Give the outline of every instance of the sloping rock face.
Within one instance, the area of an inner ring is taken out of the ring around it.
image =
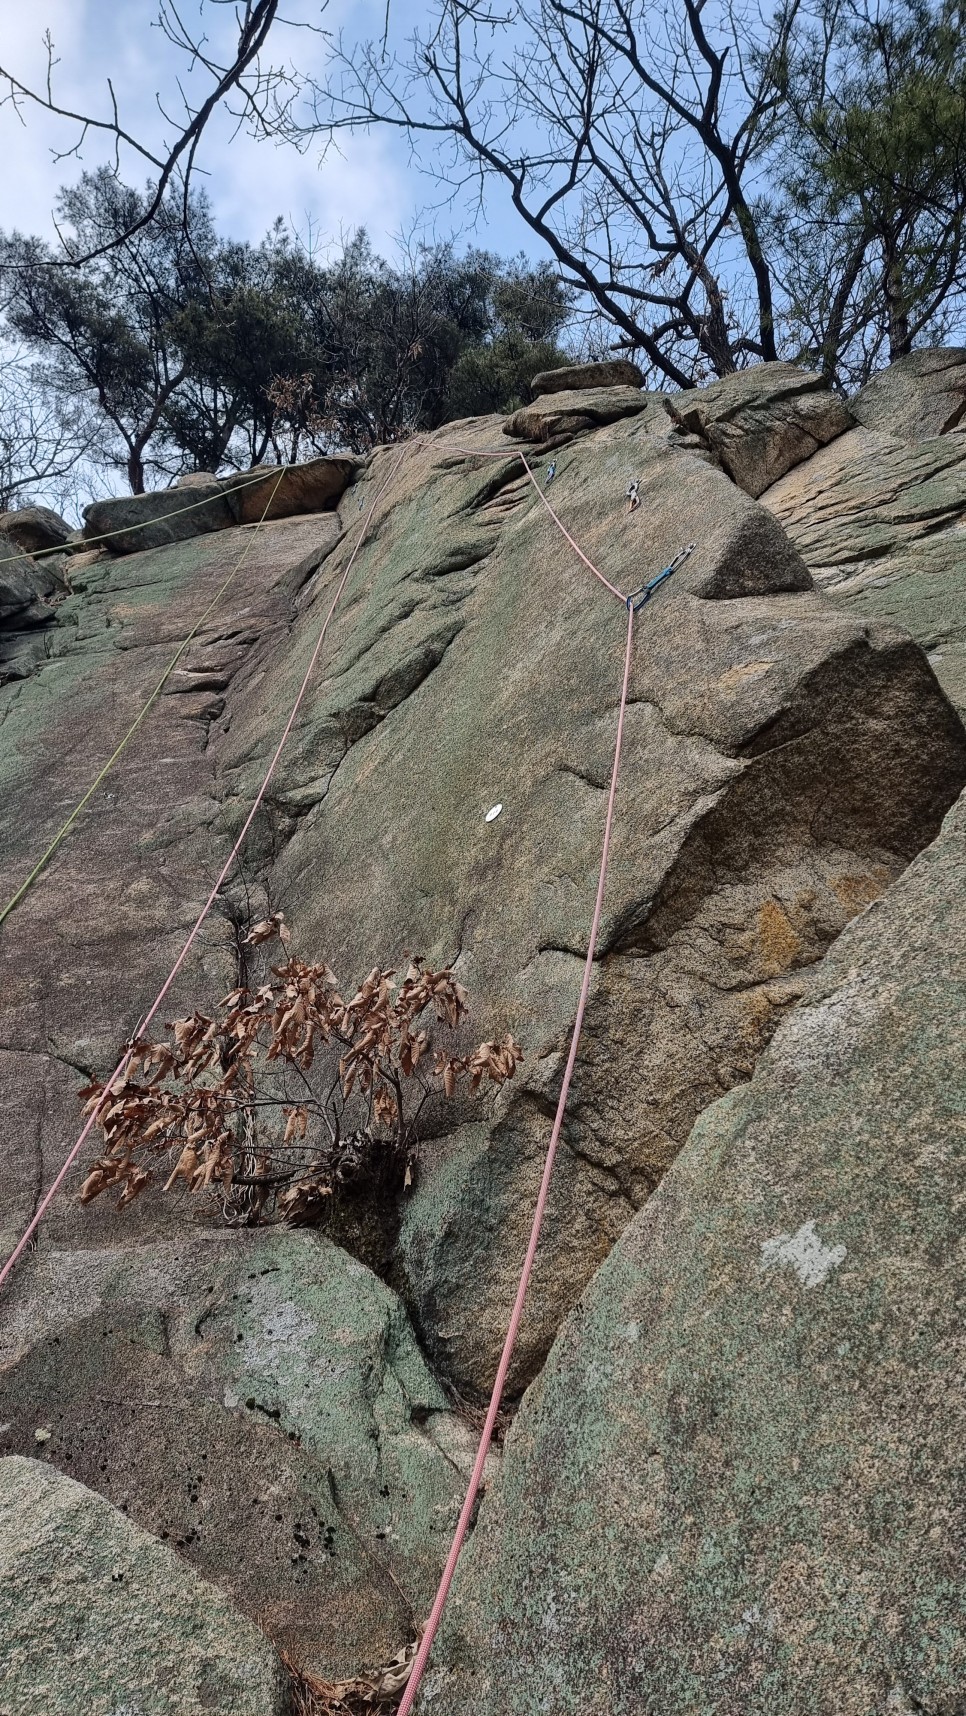
[[[508,1438],[502,1473],[457,1577],[445,1630],[418,1709],[427,1716],[599,1715],[726,1716],[863,1716],[875,1710],[954,1716],[966,1686],[965,1411],[960,1383],[964,1274],[966,1135],[964,1128],[966,971],[949,953],[966,943],[966,799],[891,892],[845,931],[762,1058],[753,1080],[707,1110],[659,1190],[626,1231],[563,1329]]]
[[[928,439],[962,427],[966,418],[966,348],[925,348],[909,354],[872,379],[851,403],[852,414],[861,426],[910,442]]]
[[[27,1270],[0,1334],[0,1454],[35,1454],[101,1493],[222,1588],[305,1668],[334,1675],[351,1674],[361,1663],[388,1660],[431,1601],[437,1571],[454,1527],[474,1446],[419,1352],[402,1305],[363,1265],[317,1235],[233,1233],[139,1247],[136,1254],[104,1250],[48,1253]]]
[[[791,363],[761,364],[724,378],[699,391],[667,398],[664,404],[674,423],[684,432],[700,436],[728,474],[747,493],[757,498],[776,480],[854,426],[849,410],[818,375],[807,374]]]
[[[860,425],[771,487],[761,497],[799,548],[819,586],[848,613],[902,625],[921,643],[949,697],[966,710],[966,435],[960,427],[966,395],[966,354],[955,351],[914,353],[874,379],[851,404]]]
[[[923,817],[921,760],[948,744],[952,780],[962,775],[962,729],[935,693],[921,657],[895,633],[851,630],[811,591],[786,544],[770,559],[759,510],[718,472],[623,422],[560,454],[553,499],[584,548],[623,587],[634,588],[691,537],[701,546],[639,625],[618,819],[596,990],[590,1005],[560,1166],[511,1384],[517,1390],[537,1370],[562,1315],[666,1169],[707,1101],[749,1073],[782,1012],[798,996],[801,972],[905,863],[896,848],[918,838],[896,822],[896,805],[912,789]],[[432,645],[440,664],[419,690],[418,794],[387,813],[372,785],[400,766],[400,725],[386,720],[340,764],[320,817],[301,820],[274,872],[287,898],[298,894],[320,863],[333,885],[303,919],[310,942],[331,936],[360,970],[373,923],[389,925],[404,945],[459,955],[470,990],[484,998],[483,1030],[511,1025],[528,1051],[528,1066],[485,1124],[469,1124],[434,1147],[404,1216],[392,1272],[434,1360],[465,1390],[483,1390],[492,1375],[518,1270],[579,984],[614,728],[624,612],[560,552],[543,509],[511,465],[474,469],[428,446],[408,464],[381,561],[401,608],[450,544],[453,516],[466,518],[465,561],[480,560],[449,580],[455,600]],[[414,614],[388,640],[372,608],[360,618],[368,676],[386,672],[425,617]],[[627,473],[643,471],[648,503],[629,516],[622,509]],[[936,716],[913,737],[922,695]],[[505,808],[494,824],[482,819],[496,801]]]
[[[350,1459],[263,1379],[244,1396],[227,1355],[250,1340],[240,1275],[210,1332],[199,1305],[236,1267],[206,1248],[224,1243],[219,1206],[143,1197],[126,1213],[60,1196],[0,1312],[12,1332],[5,1413],[22,1452],[40,1422],[51,1460],[84,1459],[84,1480],[127,1505],[245,1604],[267,1591],[274,1635],[295,1639],[301,1659],[341,1673],[336,1639],[372,1664],[410,1635],[390,1571],[418,1613],[443,1556],[446,1517],[464,1468],[465,1430],[438,1392],[441,1380],[470,1402],[489,1387],[509,1311],[576,1006],[596,881],[626,630],[626,608],[596,582],[558,533],[496,419],[475,419],[378,455],[332,511],[220,530],[83,566],[49,628],[45,661],[0,696],[0,875],[8,898],[127,729],[182,638],[235,567],[235,579],[72,836],[0,931],[2,1223],[13,1241],[78,1130],[77,1087],[90,1070],[106,1072],[168,970],[227,853],[270,757],[371,501],[376,510],[291,740],[235,874],[166,1005],[165,1017],[208,1005],[246,974],[243,930],[267,910],[283,909],[301,952],[326,959],[346,983],[410,950],[456,965],[474,1000],[473,1040],[512,1029],[527,1053],[520,1075],[494,1099],[432,1114],[414,1188],[376,1221],[330,1230],[386,1282],[365,1281],[373,1318],[404,1318],[423,1381],[406,1385],[394,1436],[426,1461],[419,1482],[385,1457],[381,1499],[396,1539],[382,1561],[384,1517],[369,1495],[376,1402],[359,1383]],[[661,1181],[706,1105],[745,1080],[827,947],[933,837],[966,777],[966,735],[918,647],[901,631],[834,608],[779,523],[714,464],[682,447],[659,403],[629,389],[635,409],[578,434],[560,424],[552,502],[581,546],[621,590],[635,591],[692,541],[693,553],[638,617],[612,865],[591,1002],[547,1222],[510,1385],[515,1395],[537,1374],[568,1311]],[[170,1392],[197,1441],[216,1436],[224,1490],[198,1539],[197,1474],[171,1416],[157,1460],[134,1459],[135,1429],[118,1441],[118,1472],[106,1452],[108,1373],[128,1376],[140,1424]],[[295,1345],[318,1369],[336,1337],[318,1307],[346,1262],[326,1251],[325,1289],[308,1252],[284,1271]],[[269,1469],[282,1516],[239,1543],[245,1485]],[[312,1496],[338,1547],[334,1572],[306,1510]],[[290,1545],[296,1521],[311,1545],[307,1568]],[[305,1414],[332,1422],[308,1387]],[[95,1338],[112,1354],[102,1369],[89,1355]]]
[[[285,1677],[265,1635],[233,1611],[220,1592],[185,1568],[174,1554],[84,1486],[30,1459],[0,1459],[0,1635],[3,1639],[3,1672],[0,1684],[1,1716],[113,1716],[125,1710],[143,1716],[285,1716],[288,1705]]]

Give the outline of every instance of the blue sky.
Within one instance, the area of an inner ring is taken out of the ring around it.
[[[475,227],[470,200],[440,208],[441,188],[409,161],[407,143],[397,134],[345,137],[338,153],[321,162],[314,146],[305,154],[232,134],[232,122],[222,113],[207,134],[200,160],[219,226],[226,235],[258,241],[278,214],[304,233],[310,220],[321,240],[337,240],[341,231],[365,224],[378,250],[391,254],[395,235],[415,228],[429,238],[455,236],[460,247],[477,242],[507,254],[523,249],[539,255],[521,222],[496,193],[487,206],[485,224]],[[177,112],[176,77],[185,75],[186,62],[154,27],[155,0],[5,0],[0,59],[26,81],[41,85],[47,69],[43,33],[49,27],[60,62],[55,73],[55,96],[76,111],[106,115],[109,102],[106,79],[112,77],[124,123],[135,134],[160,144],[166,129],[155,100],[157,90]],[[51,151],[72,147],[78,130],[28,107],[23,126],[9,105],[0,110],[0,226],[53,236],[49,213],[58,186],[108,158],[108,148],[93,135],[85,142],[82,160],[53,161]],[[383,0],[331,0],[323,15],[319,0],[287,0],[285,15],[301,23],[320,23],[334,32],[380,35],[384,13]],[[307,72],[324,75],[326,45],[306,29],[280,31],[274,50]],[[405,34],[427,15],[417,0],[393,0],[393,35]],[[231,8],[207,4],[202,13],[213,40],[232,37]],[[121,160],[125,178],[140,185],[147,175],[142,163]],[[186,0],[181,9],[186,20],[199,15],[202,0]]]

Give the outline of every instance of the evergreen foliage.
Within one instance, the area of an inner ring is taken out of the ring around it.
[[[513,409],[524,400],[531,375],[564,359],[557,342],[569,318],[568,296],[551,266],[501,260],[480,249],[459,257],[450,244],[418,248],[393,265],[378,256],[361,230],[325,262],[305,253],[280,222],[259,246],[221,240],[204,197],[195,194],[187,202],[169,195],[156,217],[112,249],[71,270],[52,266],[55,254],[42,241],[15,233],[0,242],[4,308],[9,328],[34,357],[34,386],[101,419],[98,459],[107,470],[123,471],[133,493],[191,470],[216,471],[340,450],[361,451],[462,414]],[[61,193],[57,220],[79,252],[96,252],[104,240],[135,225],[154,193],[128,190],[105,167]]]

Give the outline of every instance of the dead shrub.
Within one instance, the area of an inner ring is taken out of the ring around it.
[[[244,940],[252,947],[277,938],[286,957],[259,987],[233,989],[212,1017],[198,1012],[169,1024],[169,1041],[131,1040],[123,1072],[108,1087],[95,1079],[79,1093],[88,1113],[96,1108],[105,1146],[80,1191],[85,1204],[107,1191],[118,1193],[118,1208],[126,1207],[164,1172],[163,1192],[178,1188],[219,1198],[226,1221],[254,1225],[275,1216],[292,1225],[314,1225],[340,1191],[374,1178],[402,1187],[411,1183],[416,1158],[419,1117],[430,1098],[451,1099],[461,1090],[475,1096],[485,1081],[499,1086],[513,1075],[523,1053],[510,1034],[458,1055],[451,1040],[467,1011],[467,994],[451,969],[433,970],[419,956],[410,960],[401,981],[394,970],[374,967],[349,1001],[345,1001],[327,964],[308,964],[289,952],[290,935],[281,912],[255,926]]]

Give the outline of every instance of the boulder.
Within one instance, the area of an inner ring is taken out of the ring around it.
[[[336,1678],[389,1659],[413,1635],[414,1617],[428,1610],[459,1508],[475,1442],[426,1367],[399,1299],[361,1264],[318,1235],[282,1232],[232,1233],[140,1248],[136,1259],[124,1251],[54,1252],[24,1275],[3,1319],[0,1382],[0,1454],[34,1454],[97,1491],[219,1587],[304,1669]]]
[[[185,540],[236,525],[332,510],[359,467],[361,461],[348,457],[320,458],[298,465],[245,472],[222,479],[198,472],[172,489],[96,502],[84,509],[84,538],[106,537],[105,546],[113,555],[124,555]],[[191,499],[179,498],[178,489],[187,491]]]
[[[964,425],[966,417],[966,348],[922,348],[901,358],[872,378],[849,403],[852,415],[861,426],[908,442],[916,442],[945,434]]]
[[[104,539],[104,546],[112,555],[124,555],[177,543],[208,532],[225,530],[238,521],[229,498],[218,478],[210,477],[208,482],[192,486],[189,498],[173,489],[98,501],[84,508],[84,539]]]
[[[17,1457],[0,1460],[0,1635],[3,1639],[0,1716],[138,1716],[284,1716],[288,1708],[287,1679],[265,1635],[161,1543],[88,1488],[38,1461]]]
[[[0,681],[18,679],[29,673],[44,654],[43,629],[54,623],[55,613],[49,598],[66,594],[66,587],[49,563],[32,559],[11,535],[0,532]]]
[[[966,801],[961,801],[936,840],[890,891],[844,932],[765,1051],[753,1079],[707,1109],[662,1185],[623,1235],[564,1327],[507,1440],[503,1467],[457,1576],[448,1616],[418,1708],[424,1716],[533,1716],[542,1711],[621,1716],[787,1716],[959,1710],[966,1678],[966,1495],[963,1484],[966,1415],[961,1380],[966,1134],[962,1120],[966,983],[949,950],[966,941]]]
[[[648,409],[649,396],[636,387],[613,384],[592,389],[554,392],[536,397],[531,404],[518,409],[503,423],[503,433],[513,438],[554,445],[591,428],[641,414]]]
[[[11,511],[0,513],[0,533],[10,538],[21,548],[32,554],[42,550],[59,549],[67,543],[71,527],[53,510],[44,506],[32,506]]]
[[[946,693],[966,713],[966,438],[957,432],[915,441],[869,428],[856,428],[775,484],[762,498],[800,550],[818,584],[843,610],[860,618],[902,625],[921,643]],[[880,380],[885,391],[890,370]]]
[[[263,482],[251,481],[255,473],[244,473],[236,487],[234,479],[223,479],[225,491],[231,495],[238,522],[243,524],[256,523],[262,518],[276,519],[333,509],[364,461],[352,457],[320,457],[302,464],[284,467],[280,480],[277,468],[267,468]]]
[[[762,363],[719,380],[705,388],[664,399],[665,408],[681,431],[701,436],[726,472],[747,493],[756,498],[783,475],[854,425],[848,408],[819,375],[808,374],[790,363]]]
[[[615,359],[565,366],[536,374],[531,380],[531,395],[535,399],[539,396],[563,391],[594,390],[618,386],[643,388],[644,378],[638,366],[626,359]]]

